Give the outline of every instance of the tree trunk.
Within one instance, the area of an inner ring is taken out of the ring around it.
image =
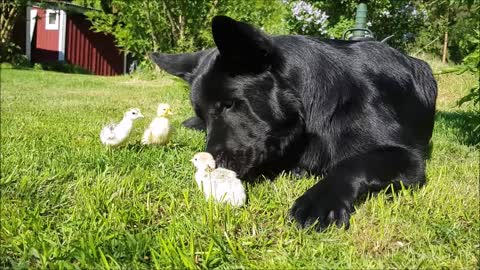
[[[17,14],[17,10],[18,10],[16,5],[12,3],[7,3],[7,1],[2,1],[1,3],[0,26],[0,43],[5,44],[9,42],[10,41],[14,25],[16,20]]]
[[[179,15],[178,21],[179,19],[178,27],[179,35],[179,39],[182,40],[184,39],[185,31],[185,24],[184,19],[182,15]]]
[[[444,65],[447,61],[448,44],[448,33],[447,31],[445,32],[444,41],[443,52],[442,59],[442,63],[444,63]]]
[[[167,16],[169,23],[170,21],[171,33],[171,45],[174,46],[175,46],[177,41],[178,41],[177,26],[170,11],[165,2],[166,1],[162,1],[164,11]]]
[[[158,46],[159,43],[156,37],[155,33],[155,29],[151,16],[151,10],[149,0],[148,0],[144,2],[147,13],[147,19],[150,27],[151,35],[151,39],[154,51],[158,51],[159,47]]]

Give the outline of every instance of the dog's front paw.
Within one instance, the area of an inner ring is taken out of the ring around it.
[[[188,128],[196,130],[202,131],[206,130],[205,124],[203,120],[198,117],[194,116],[182,122],[182,125]]]
[[[343,227],[347,229],[349,225],[350,212],[349,207],[346,203],[339,199],[331,196],[323,196],[317,192],[310,190],[297,199],[290,210],[290,216],[298,223],[299,227],[304,228],[308,227],[315,223],[315,229],[319,231],[323,230],[333,223],[338,227]]]

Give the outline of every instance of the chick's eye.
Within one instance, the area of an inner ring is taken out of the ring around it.
[[[137,112],[132,112],[133,115],[137,114],[135,113]]]

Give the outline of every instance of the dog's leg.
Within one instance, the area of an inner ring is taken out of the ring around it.
[[[206,129],[204,121],[202,120],[198,117],[194,116],[182,122],[182,125],[188,128],[198,130],[203,131]]]
[[[425,163],[422,155],[401,147],[391,147],[373,151],[346,159],[330,169],[325,178],[312,187],[296,200],[290,211],[291,217],[295,219],[301,227],[306,227],[318,221],[315,228],[321,230],[332,224],[348,228],[350,215],[355,200],[365,192],[378,190],[386,187],[391,184],[398,188],[401,182],[406,186],[422,185],[425,181]]]

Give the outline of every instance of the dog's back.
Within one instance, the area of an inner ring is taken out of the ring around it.
[[[281,76],[287,76],[288,80],[297,85],[297,90],[302,99],[306,115],[307,131],[322,140],[328,147],[318,148],[322,153],[312,153],[312,167],[318,156],[322,156],[325,163],[320,166],[328,166],[349,156],[383,146],[400,145],[424,151],[432,134],[437,88],[430,67],[425,62],[408,56],[380,42],[357,42],[333,40],[324,40],[301,36],[280,36],[274,38],[274,43],[281,51],[288,51],[285,55]],[[298,66],[298,62],[303,63],[303,69],[297,71],[289,66]]]

